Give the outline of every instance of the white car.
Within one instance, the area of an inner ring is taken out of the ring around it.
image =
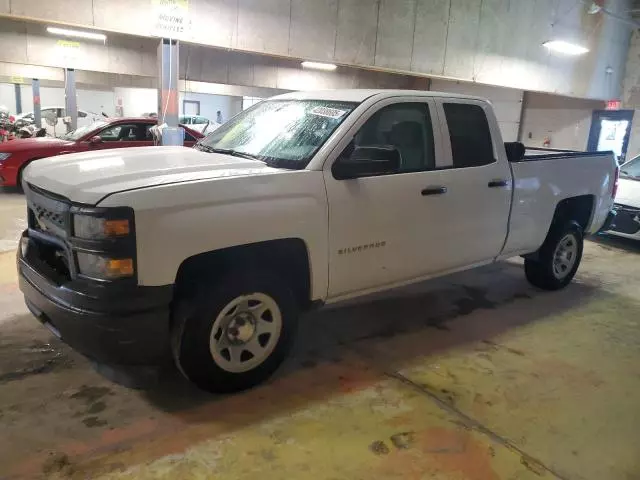
[[[78,351],[100,362],[121,365],[158,365],[170,351],[183,374],[202,388],[214,391],[232,391],[250,387],[268,377],[284,359],[293,339],[299,311],[518,256],[525,256],[525,276],[535,286],[550,290],[562,289],[573,279],[581,260],[584,236],[599,231],[611,217],[617,165],[612,153],[545,154],[526,158],[523,144],[504,144],[491,104],[480,98],[434,92],[381,90],[341,90],[291,93],[268,100],[239,114],[193,147],[149,147],[71,154],[32,162],[23,173],[29,215],[28,230],[23,234],[18,262],[20,288],[32,313],[45,325]]]
[[[212,121],[205,117],[197,115],[183,115],[179,117],[179,124],[186,125],[193,130],[197,131],[205,136],[209,134],[219,128],[221,124],[214,121]]]
[[[618,190],[615,199],[615,209],[617,214],[609,233],[614,235],[632,239],[640,240],[640,155],[620,166],[620,176]]]

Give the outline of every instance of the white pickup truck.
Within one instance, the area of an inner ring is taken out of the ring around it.
[[[525,256],[525,273],[530,282],[543,289],[560,289],[571,281],[580,263],[584,236],[600,230],[611,216],[618,172],[613,153],[525,156],[522,144],[504,144],[490,103],[480,98],[431,92],[376,90],[348,90],[286,94],[260,103],[235,117],[191,149],[180,147],[136,148],[72,154],[33,162],[25,172],[23,185],[28,205],[28,230],[24,232],[18,257],[20,287],[33,314],[63,340],[90,358],[112,365],[156,365],[170,353],[185,376],[204,389],[223,392],[247,388],[267,378],[284,359],[293,338],[299,311],[518,256]]]

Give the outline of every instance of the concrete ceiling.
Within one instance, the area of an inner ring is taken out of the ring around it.
[[[605,99],[619,96],[631,31],[634,26],[628,19],[633,0],[606,0],[607,15],[589,15],[583,0],[223,0],[189,0],[181,13],[186,26],[173,36],[182,41],[205,46],[285,58],[292,61],[313,60],[384,71],[459,80],[581,97]],[[58,45],[48,49],[39,43],[46,35],[42,26],[57,23],[105,31],[109,34],[108,48],[114,52],[109,64],[124,70],[130,58],[142,66],[137,70],[126,69],[123,73],[155,74],[154,39],[127,40],[133,52],[125,52],[120,45],[111,45],[112,32],[155,37],[167,14],[129,0],[90,1],[48,0],[0,0],[0,15],[23,21],[40,21],[41,27],[30,24],[18,31],[0,28],[0,41],[6,48],[0,49],[0,61],[40,65],[77,63],[82,56],[80,50],[93,51],[97,46],[83,41],[72,53]],[[568,57],[548,51],[542,44],[551,39],[569,39],[590,49],[586,55]],[[97,71],[97,56],[88,55],[84,68]],[[145,46],[151,40],[151,48],[135,48],[135,41]]]

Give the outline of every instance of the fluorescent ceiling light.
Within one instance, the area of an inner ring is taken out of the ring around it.
[[[302,67],[305,68],[314,69],[319,70],[332,71],[337,69],[337,65],[328,63],[324,63],[307,61],[303,61],[302,63]]]
[[[587,53],[590,49],[575,44],[560,40],[555,40],[551,41],[547,41],[542,45],[552,51],[570,55],[579,55]]]
[[[55,35],[59,35],[69,37],[90,39],[93,40],[106,41],[106,35],[99,33],[90,32],[73,30],[55,27],[47,27],[47,32]]]

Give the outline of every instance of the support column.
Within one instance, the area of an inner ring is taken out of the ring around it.
[[[22,112],[22,106],[21,89],[21,85],[17,83],[15,84],[14,85],[15,96],[16,110],[16,114],[21,114]]]
[[[77,105],[77,99],[75,77],[75,70],[67,68],[65,71],[65,113],[68,121],[66,122],[67,128],[67,132],[77,129],[77,120],[78,116]]]
[[[159,84],[158,95],[158,125],[166,124],[168,128],[163,131],[162,140],[162,145],[183,145],[183,134],[182,130],[178,131],[179,96],[178,89],[179,70],[178,41],[170,39],[163,38],[160,43],[158,49]]]
[[[40,89],[40,83],[39,79],[32,79],[32,87],[33,103],[34,123],[37,128],[42,128],[41,110]]]

